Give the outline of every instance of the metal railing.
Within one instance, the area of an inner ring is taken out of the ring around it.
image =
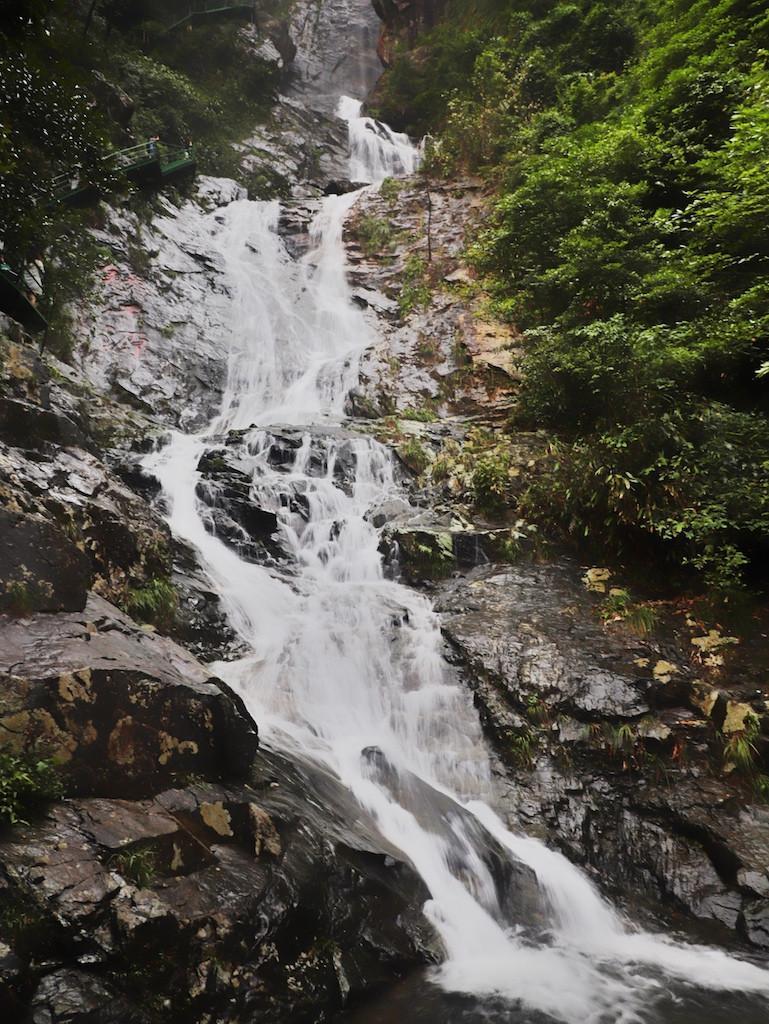
[[[166,165],[193,158],[193,146],[171,146],[159,140],[148,140],[148,141],[104,154],[100,159],[103,164],[114,164],[114,170],[123,170],[149,162],[158,161],[161,169]],[[76,191],[89,185],[88,181],[81,178],[82,168],[76,167],[69,171],[63,172],[51,179],[50,186],[55,193]]]
[[[168,33],[199,16],[234,11],[250,11],[256,18],[256,2],[227,3],[221,0],[191,0],[187,13],[165,28],[163,33]]]

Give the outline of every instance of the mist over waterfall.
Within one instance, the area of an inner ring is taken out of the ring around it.
[[[431,979],[441,989],[497,999],[567,1024],[681,1020],[680,1007],[699,1013],[701,991],[753,993],[762,1005],[769,994],[769,972],[726,953],[638,930],[604,900],[584,873],[537,840],[510,832],[499,816],[491,764],[472,699],[444,659],[439,621],[427,597],[385,576],[371,511],[402,492],[390,450],[344,421],[345,398],[357,381],[360,356],[377,341],[371,323],[350,297],[342,235],[344,221],[360,194],[355,192],[319,200],[304,256],[292,257],[279,234],[280,204],[240,200],[206,216],[203,229],[223,264],[230,304],[227,383],[220,411],[200,433],[176,435],[146,462],[162,484],[171,530],[193,546],[246,652],[237,659],[214,668],[245,700],[267,745],[332,772],[372,817],[383,837],[413,864],[431,893],[424,912],[439,934],[445,957]],[[226,446],[250,476],[252,504],[277,514],[280,538],[291,564],[267,566],[243,559],[216,535],[198,493],[202,453]],[[338,109],[350,128],[350,181],[377,184],[385,177],[411,174],[418,166],[418,151],[407,138],[362,115],[359,101],[344,96]],[[536,880],[532,899],[521,897],[527,877]]]

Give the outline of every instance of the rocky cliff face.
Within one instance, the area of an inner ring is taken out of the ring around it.
[[[66,798],[25,811],[28,821],[0,834],[0,1009],[8,1019],[61,1024],[175,1021],[329,1021],[381,986],[439,958],[435,936],[418,909],[428,894],[415,873],[333,779],[257,746],[257,724],[204,663],[228,654],[235,642],[188,549],[172,540],[138,461],[149,440],[176,426],[194,430],[208,419],[222,396],[229,298],[220,257],[208,244],[207,221],[245,192],[229,180],[205,178],[180,206],[161,199],[148,216],[111,210],[98,238],[111,251],[93,297],[77,311],[79,340],[73,365],[39,357],[25,341],[3,337],[0,389],[0,755],[53,761]],[[443,620],[448,655],[465,677],[496,750],[501,809],[510,821],[557,844],[621,899],[634,889],[658,917],[683,912],[715,935],[769,948],[768,815],[742,779],[714,756],[715,729],[765,711],[766,693],[758,671],[741,677],[709,630],[670,616],[647,637],[601,619],[601,597],[583,586],[581,569],[564,559],[546,565],[531,525],[500,514],[493,496],[519,494],[548,440],[539,433],[520,433],[505,444],[503,480],[477,473],[491,433],[504,423],[515,398],[521,348],[515,332],[485,315],[484,295],[461,259],[464,244],[484,214],[484,183],[473,179],[437,183],[416,179],[362,195],[347,224],[346,239],[354,297],[379,331],[347,406],[357,432],[369,431],[394,448],[413,499],[372,509],[388,571],[432,592]],[[330,97],[340,89],[362,96],[377,76],[374,59],[344,60],[351,33],[363,41],[376,30],[376,17],[362,1],[296,4],[287,43],[273,44],[287,82],[269,124],[244,143],[240,155],[251,171],[274,170],[292,196],[279,224],[292,252],[302,252],[315,198],[347,175],[345,127],[332,117]],[[225,446],[202,455],[198,496],[210,508],[209,527],[245,557],[262,562],[286,558],[274,543],[274,512],[254,507],[235,456]],[[383,3],[383,57],[433,22],[441,4]],[[300,443],[295,432],[274,432],[275,459]],[[517,877],[510,897],[534,903],[531,878]]]
[[[447,0],[374,0],[374,7],[382,23],[377,51],[385,67],[391,64],[397,45],[402,44],[409,48],[414,46],[420,33],[434,27],[439,21],[447,5]]]
[[[291,18],[291,34],[298,50],[292,63],[288,94],[313,109],[334,115],[337,99],[340,93],[364,100],[381,74],[381,65],[377,59],[375,46],[379,25],[377,13],[371,5],[357,0],[326,0],[321,4],[308,0],[300,0],[294,6]]]

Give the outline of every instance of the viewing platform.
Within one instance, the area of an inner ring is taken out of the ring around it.
[[[150,140],[124,149],[108,153],[102,159],[106,170],[123,177],[142,188],[159,188],[166,183],[195,174],[197,165],[191,145],[171,147],[159,141]],[[59,175],[53,180],[54,194],[52,202],[76,206],[88,205],[100,198],[99,187],[88,181],[79,168]]]

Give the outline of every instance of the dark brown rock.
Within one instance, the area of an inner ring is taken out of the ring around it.
[[[84,435],[68,416],[57,410],[45,408],[33,403],[2,396],[0,400],[0,435],[5,440],[24,448],[35,448],[47,442],[68,446],[76,446],[85,447],[86,443]]]
[[[10,748],[44,748],[65,765],[70,792],[111,795],[140,795],[156,792],[182,773],[194,773],[214,778],[248,771],[257,745],[256,728],[239,699],[174,642],[139,627],[105,600],[92,595],[83,613],[51,615],[38,614],[23,622],[7,617],[0,618],[0,671],[4,672],[0,697],[0,743]]]
[[[166,1019],[231,1023],[257,1019],[268,1024],[329,1019],[347,1003],[411,967],[436,959],[435,936],[419,909],[429,895],[414,871],[377,835],[373,824],[334,779],[288,765],[280,757],[259,755],[250,786],[202,784],[167,791],[150,801],[79,799],[53,807],[43,820],[0,840],[0,878],[7,899],[28,909],[22,921],[0,915],[0,944],[12,932],[25,949],[0,980],[0,995],[16,996],[20,1007],[31,997],[30,1021],[46,1024],[136,1024],[146,1008],[162,1007]]]
[[[78,611],[84,607],[92,575],[89,559],[57,526],[38,515],[24,515],[8,509],[0,509],[0,611],[16,614],[26,614],[36,611]]]

